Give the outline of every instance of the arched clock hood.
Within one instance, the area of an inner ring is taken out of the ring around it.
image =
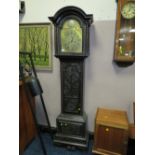
[[[68,7],[64,7],[57,11],[53,17],[48,17],[53,23],[55,25],[59,25],[60,21],[64,18],[70,15],[74,15],[80,18],[81,20],[82,18],[89,27],[93,21],[93,15],[91,14],[87,14],[81,9],[77,7],[73,6],[66,6]]]
[[[55,50],[55,56],[61,59],[70,59],[74,58],[79,59],[86,57],[89,55],[89,28],[93,21],[93,15],[91,14],[87,14],[81,9],[77,7],[73,6],[66,6],[68,7],[64,7],[57,11],[54,16],[49,17],[49,20],[54,24]],[[65,26],[65,29],[64,27],[65,23],[70,21],[73,23],[74,27],[73,29],[68,27],[68,31]],[[79,49],[77,49],[78,47],[79,45]],[[75,23],[77,22],[78,24]]]

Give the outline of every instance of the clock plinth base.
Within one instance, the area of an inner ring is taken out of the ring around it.
[[[88,132],[85,137],[78,137],[70,136],[62,134],[57,133],[54,138],[54,141],[53,139],[54,144],[59,145],[74,146],[81,149],[87,149],[88,147]]]
[[[57,132],[55,136],[54,137],[54,141],[53,139],[54,144],[62,145],[73,146],[84,149],[87,149],[88,145],[88,135],[86,127],[86,123],[87,119],[85,112],[83,115],[79,115],[65,114],[60,114],[57,119]]]

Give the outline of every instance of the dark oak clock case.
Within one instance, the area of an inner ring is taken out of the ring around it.
[[[89,28],[93,20],[93,16],[89,14],[88,16],[85,12],[79,8],[72,6],[68,6],[63,8],[56,12],[55,16],[49,18],[53,23],[55,27],[55,56],[60,59],[61,84],[61,114],[57,117],[56,122],[57,128],[57,132],[54,138],[54,144],[63,144],[75,146],[82,148],[87,148],[88,144],[87,121],[87,117],[84,111],[83,106],[83,90],[84,68],[84,60],[89,54]],[[61,34],[63,27],[64,23],[69,20],[77,21],[80,24],[79,29],[81,29],[82,44],[81,51],[76,52],[69,49],[68,52],[63,52],[62,47],[63,42]]]

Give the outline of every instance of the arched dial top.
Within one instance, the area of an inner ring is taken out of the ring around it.
[[[77,7],[73,6],[68,6],[64,7],[57,11],[53,17],[49,17],[49,18],[53,23],[55,26],[59,25],[62,19],[68,16],[72,15],[76,16],[85,21],[85,24],[89,26],[92,24],[93,20],[93,15],[91,14],[87,14],[81,9]]]
[[[78,21],[74,19],[70,19],[66,20],[63,24],[61,31],[61,52],[79,53],[82,53],[82,30]]]
[[[61,58],[82,58],[82,59],[88,56],[89,52],[89,28],[93,21],[93,15],[91,14],[87,14],[81,9],[77,7],[73,6],[66,6],[68,7],[64,7],[57,11],[53,17],[49,17],[49,18],[53,23],[55,27],[55,54],[56,52],[55,56]]]

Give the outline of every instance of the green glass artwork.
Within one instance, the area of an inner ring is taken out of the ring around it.
[[[80,26],[79,22],[74,19],[70,19],[66,21],[65,21],[61,30],[61,52],[66,53],[82,53],[82,30]]]

